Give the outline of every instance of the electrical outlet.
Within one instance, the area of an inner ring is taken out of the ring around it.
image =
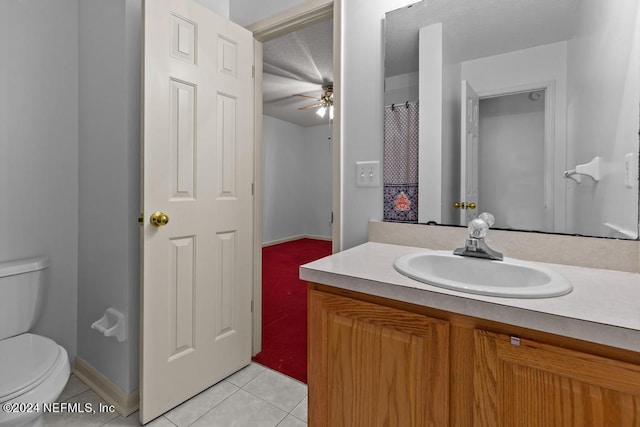
[[[356,163],[356,187],[380,187],[380,161],[361,161]]]

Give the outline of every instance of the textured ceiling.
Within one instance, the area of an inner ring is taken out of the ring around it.
[[[386,46],[385,75],[392,76],[418,70],[418,32],[420,28],[441,21],[446,35],[456,49],[460,61],[498,54],[569,39],[573,28],[573,16],[580,0],[424,0],[410,6],[387,13],[385,23]]]
[[[303,126],[312,126],[329,123],[328,114],[324,119],[315,114],[315,109],[301,111],[297,109],[317,102],[312,99],[294,96],[296,94],[302,94],[318,98],[322,93],[322,84],[333,82],[333,25],[331,20],[327,20],[297,31],[266,42],[263,46],[263,110],[266,115]]]

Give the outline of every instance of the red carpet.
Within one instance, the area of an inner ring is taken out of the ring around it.
[[[303,382],[307,383],[307,292],[306,283],[298,279],[300,265],[304,264],[331,254],[331,242],[312,239],[301,239],[263,248],[262,273],[262,351],[253,358],[256,362]]]

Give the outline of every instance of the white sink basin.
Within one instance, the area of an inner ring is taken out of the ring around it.
[[[394,264],[395,269],[406,276],[431,285],[454,290],[482,295],[519,298],[540,298],[560,296],[571,292],[572,286],[565,278],[558,273],[548,268],[518,260],[505,257],[503,261],[498,261],[453,255],[451,251],[434,251],[432,252],[410,254],[397,258]]]

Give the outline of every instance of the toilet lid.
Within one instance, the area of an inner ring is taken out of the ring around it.
[[[59,354],[59,346],[49,338],[26,333],[0,341],[0,354],[2,358],[0,365],[0,402],[4,397],[22,390],[27,391],[39,384],[54,366]]]

